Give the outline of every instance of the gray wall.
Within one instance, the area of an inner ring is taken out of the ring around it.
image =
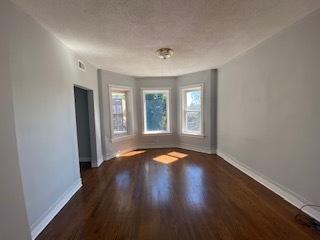
[[[90,135],[89,116],[88,95],[87,90],[77,87],[74,88],[75,100],[76,120],[77,128],[78,146],[78,150],[79,154],[80,162],[91,162],[91,152]]]
[[[177,79],[177,90],[179,91],[181,87],[200,83],[204,83],[203,90],[204,100],[203,104],[204,108],[204,121],[203,125],[204,129],[204,137],[194,136],[181,135],[181,116],[180,111],[177,111],[178,126],[178,130],[179,136],[178,140],[181,146],[185,146],[191,148],[198,149],[202,150],[206,152],[214,152],[216,149],[216,95],[217,77],[216,70],[207,70],[199,72],[179,76]],[[181,99],[178,92],[177,97],[178,109],[181,109]]]
[[[99,70],[100,102],[102,129],[102,143],[105,160],[109,159],[119,152],[137,148],[168,147],[180,147],[211,153],[215,152],[216,148],[216,110],[217,70],[209,70],[186,75],[177,77],[157,77],[135,78],[103,70]],[[135,137],[131,139],[120,141],[122,142],[111,143],[110,119],[109,106],[109,95],[108,88],[109,84],[112,84],[132,87],[134,91],[134,121]],[[143,135],[143,105],[140,91],[144,88],[171,88],[171,107],[170,111],[171,127],[171,134],[167,134],[154,136]],[[204,83],[204,114],[205,138],[182,136],[180,134],[180,115],[179,106],[180,102],[179,87],[196,83]]]
[[[138,130],[137,123],[137,107],[138,103],[136,101],[136,84],[134,78],[132,77],[116,73],[104,70],[99,70],[98,75],[99,86],[100,96],[100,102],[102,134],[102,141],[103,155],[105,160],[115,156],[116,153],[130,149],[136,148],[137,144],[137,134]],[[121,142],[117,142],[111,143],[110,115],[109,92],[109,84],[116,85],[124,86],[128,86],[133,88],[133,101],[134,110],[133,108],[134,116],[133,114],[134,122],[134,137],[129,139],[123,140]]]
[[[96,166],[102,162],[100,139],[100,121],[98,99],[97,69],[87,64],[87,72],[80,71],[77,67],[77,57],[67,48],[32,19],[15,6],[10,11],[10,20],[5,27],[10,29],[9,39],[10,43],[10,71],[13,88],[14,109],[16,124],[16,131],[24,194],[29,224],[33,230],[53,206],[73,187],[80,181],[74,100],[73,85],[76,84],[93,90],[94,94],[96,120],[95,124],[97,148],[95,153],[97,157]]]
[[[320,11],[317,11],[241,56],[228,63],[219,69],[218,94],[218,150],[231,156],[239,162],[254,170],[259,174],[305,202],[320,203],[320,190],[319,179],[320,161],[319,157],[320,129],[320,63],[319,59],[320,53]]]
[[[7,240],[18,240],[16,239],[26,240],[31,239],[27,218],[20,172],[17,147],[15,132],[12,89],[10,76],[9,57],[9,35],[10,27],[8,27],[10,20],[9,14],[10,14],[12,5],[6,1],[2,1],[0,11],[0,94],[0,150],[1,156],[0,179],[0,239]]]

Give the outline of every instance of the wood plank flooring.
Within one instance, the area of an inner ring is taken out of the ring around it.
[[[216,155],[210,155],[179,149],[151,149],[143,151],[137,151],[103,163],[101,167],[96,169],[82,169],[83,186],[70,201],[39,236],[37,240],[152,240],[174,240],[178,239],[185,240],[193,239],[200,240],[204,239],[231,240],[287,240],[320,239],[319,232],[297,224],[293,219],[298,210],[278,196],[232,166]]]

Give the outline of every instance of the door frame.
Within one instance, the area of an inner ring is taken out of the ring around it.
[[[98,166],[97,150],[96,135],[95,117],[94,104],[94,95],[93,90],[82,86],[77,84],[73,84],[73,93],[75,97],[74,87],[75,88],[76,87],[84,90],[87,91],[88,105],[89,124],[90,140],[91,160],[91,167],[93,168]],[[74,109],[76,113],[76,107],[74,101]],[[76,134],[77,140],[78,142],[78,134]],[[79,155],[79,151],[78,149],[78,153]]]

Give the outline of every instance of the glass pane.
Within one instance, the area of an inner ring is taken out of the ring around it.
[[[146,130],[149,131],[167,131],[167,97],[165,93],[146,93],[145,96],[146,110],[145,108],[146,114]]]
[[[201,121],[201,117],[200,112],[186,112],[186,131],[193,132],[200,132]]]
[[[126,93],[120,92],[112,92],[112,103],[113,123],[113,130],[114,134],[126,133],[127,131],[127,127],[126,108]]]
[[[200,111],[201,109],[201,91],[199,90],[193,90],[191,91],[187,91],[186,94],[186,101],[187,107],[186,105],[187,110]]]

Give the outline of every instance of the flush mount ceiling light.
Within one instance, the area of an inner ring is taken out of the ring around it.
[[[173,56],[174,51],[172,50],[174,49],[168,48],[161,48],[157,50],[156,53],[157,54],[159,58],[163,59],[167,59]]]

